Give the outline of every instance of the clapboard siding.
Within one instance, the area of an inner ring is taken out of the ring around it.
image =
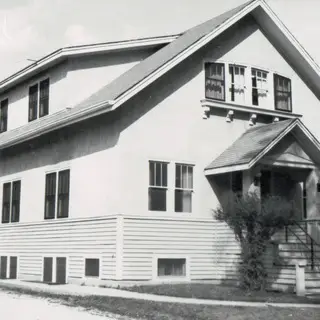
[[[42,264],[43,256],[64,256],[68,257],[67,264],[69,278],[84,278],[84,258],[87,256],[97,257],[102,259],[101,278],[108,279],[115,279],[116,261],[115,257],[116,251],[116,217],[103,217],[105,218],[87,219],[78,219],[59,221],[52,221],[34,224],[30,223],[25,224],[5,225],[0,225],[0,255],[19,256],[18,264],[20,279],[41,281],[42,277]]]
[[[159,219],[137,218],[125,217],[124,222],[123,267],[123,280],[152,280],[154,267],[153,263],[154,259],[157,255],[180,256],[184,256],[188,257],[190,266],[190,276],[191,280],[204,279],[217,279],[235,277],[236,263],[239,259],[240,250],[233,233],[225,224],[214,221],[206,220]]]

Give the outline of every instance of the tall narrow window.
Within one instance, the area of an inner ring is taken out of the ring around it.
[[[49,110],[49,78],[40,82],[40,90],[39,109],[39,117],[42,117],[48,114]]]
[[[8,113],[8,99],[4,99],[6,100],[1,101],[0,110],[0,133],[7,131]]]
[[[287,78],[274,74],[274,88],[275,104],[275,108],[276,110],[285,111],[291,112],[292,110],[291,86],[291,80]]]
[[[245,67],[241,66],[234,65],[230,65],[229,67],[229,71],[231,82],[231,84],[229,89],[230,93],[230,100],[239,103],[243,104],[245,101]]]
[[[176,168],[175,197],[175,212],[186,212],[190,213],[192,210],[192,203],[193,181],[193,166],[184,164],[176,164]]]
[[[14,181],[12,184],[12,197],[11,216],[11,222],[19,222],[20,212],[20,199],[21,185],[21,181]]]
[[[48,77],[47,79],[43,80],[36,84],[29,87],[29,121],[33,121],[39,117],[43,117],[49,113],[49,92],[50,82]]]
[[[38,107],[38,84],[35,84],[29,88],[29,122],[34,120],[37,119]]]
[[[262,105],[267,96],[268,91],[267,84],[267,72],[260,70],[256,69],[252,69],[252,104],[258,106],[258,105]]]
[[[303,219],[307,219],[307,191],[306,182],[303,182],[302,187],[303,190],[302,191],[303,213]]]
[[[233,193],[237,196],[242,196],[243,190],[243,176],[241,171],[236,171],[231,173],[231,188]]]
[[[58,190],[58,208],[57,217],[59,218],[68,217],[69,199],[69,188],[70,172],[69,170],[59,171]]]
[[[56,193],[56,173],[50,173],[46,175],[45,198],[45,219],[54,219],[55,215],[55,211]]]
[[[206,63],[205,66],[205,94],[206,98],[225,101],[225,73],[224,64],[218,63]]]
[[[69,211],[69,200],[70,178],[70,169],[57,172],[50,173],[46,175],[45,200],[45,219],[64,218],[68,217]]]
[[[2,223],[9,223],[10,221],[10,212],[11,194],[11,183],[7,183],[3,184],[3,194],[2,213]]]
[[[21,181],[13,181],[15,182],[10,183],[12,182],[4,183],[3,186],[3,192],[2,215],[2,223],[17,222],[19,222],[20,214],[20,201],[21,185]]]
[[[148,188],[149,195],[149,210],[154,211],[166,211],[167,193],[167,163],[154,161],[149,161],[149,190]]]

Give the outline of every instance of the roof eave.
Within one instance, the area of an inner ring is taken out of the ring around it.
[[[73,57],[81,55],[116,51],[123,50],[155,47],[167,44],[176,39],[180,35],[171,35],[169,36],[165,36],[141,39],[121,41],[88,45],[84,45],[60,48],[29,65],[1,81],[0,84],[0,93],[19,83],[28,77],[59,63],[69,57]]]

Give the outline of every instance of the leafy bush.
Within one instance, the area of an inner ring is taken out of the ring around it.
[[[240,282],[245,289],[254,290],[260,290],[265,289],[267,274],[263,261],[264,254],[268,243],[274,233],[289,224],[293,222],[295,214],[293,203],[281,197],[275,196],[264,197],[262,202],[260,198],[256,193],[249,193],[242,196],[232,195],[228,201],[227,205],[218,207],[214,212],[215,216],[217,220],[226,222],[233,230],[238,241],[240,242],[241,248]]]

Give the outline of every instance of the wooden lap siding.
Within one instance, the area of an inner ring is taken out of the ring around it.
[[[114,279],[116,270],[116,217],[106,217],[104,218],[96,218],[81,220],[68,220],[51,222],[20,224],[0,226],[0,255],[13,256],[18,256],[19,279],[42,281],[43,263],[43,257],[67,257],[67,274],[69,278],[84,278],[84,256],[96,256],[102,259],[101,279]]]
[[[239,259],[240,250],[233,233],[225,224],[210,220],[198,220],[188,221],[169,219],[165,219],[135,218],[125,217],[124,222],[123,265],[123,280],[152,280],[153,276],[153,257],[159,255],[163,256],[168,255],[173,258],[175,255],[181,257],[185,256],[189,257],[190,271],[190,280],[213,279],[237,279],[237,266]]]

